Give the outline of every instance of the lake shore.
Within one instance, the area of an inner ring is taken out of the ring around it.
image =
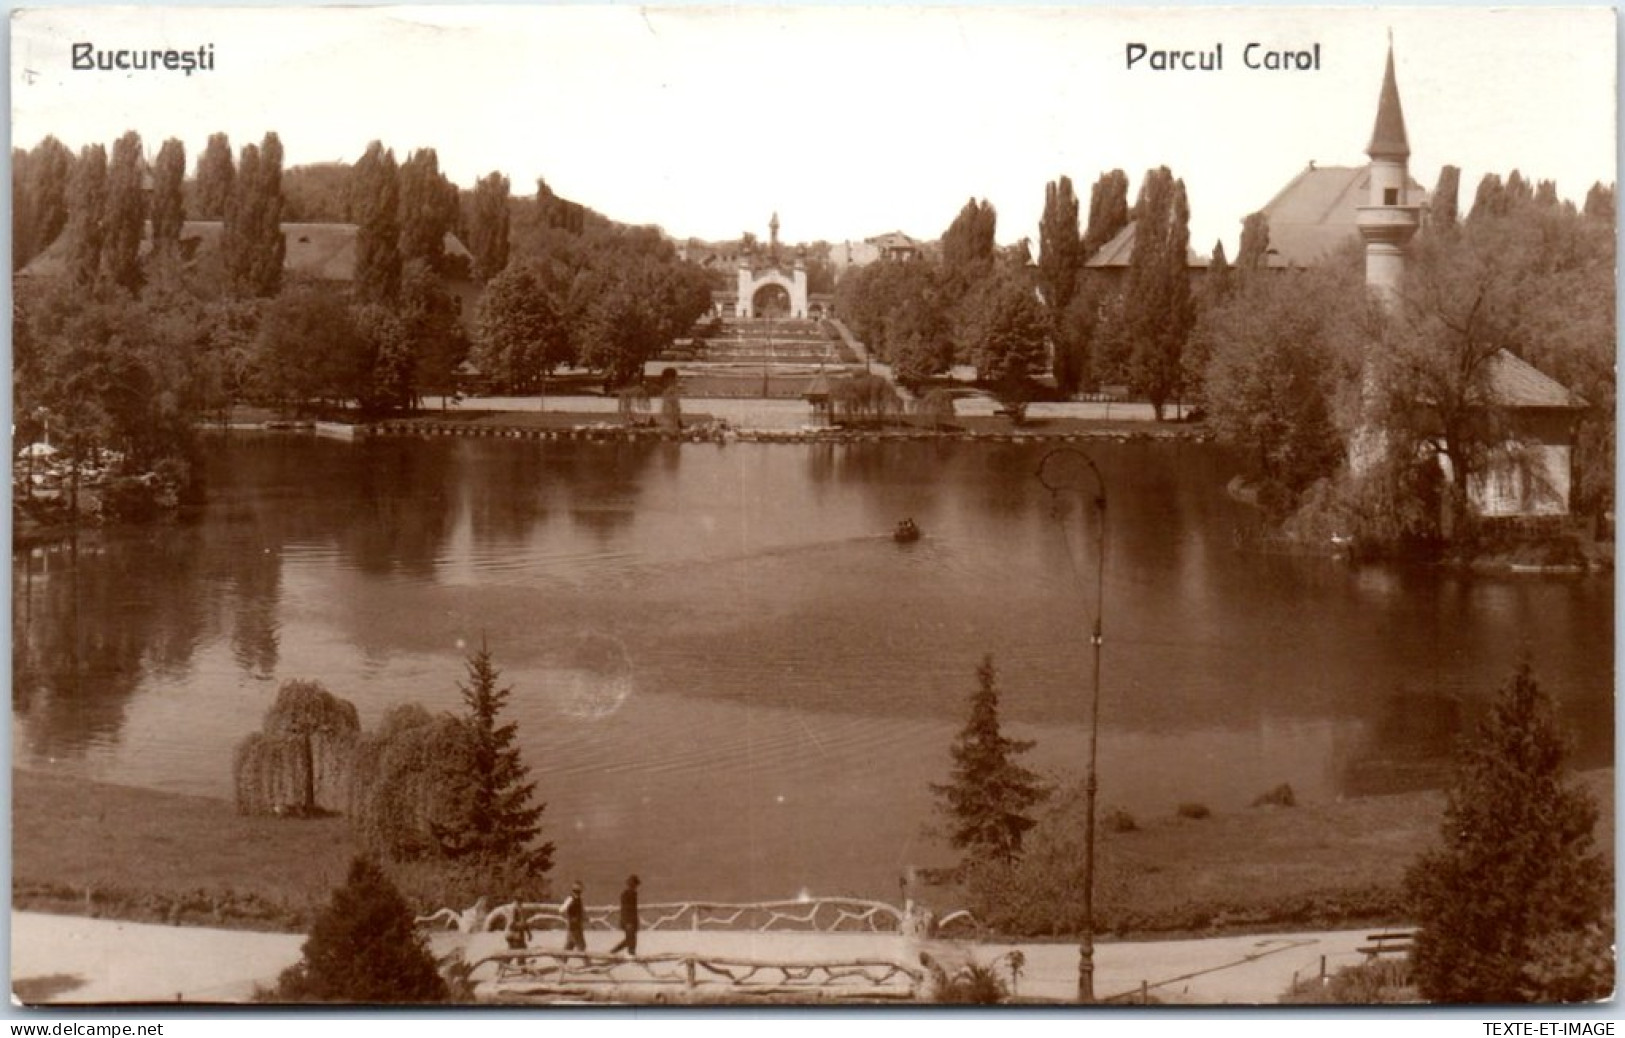
[[[34,769],[12,769],[13,907],[17,909],[172,923],[299,933],[342,880],[354,848],[345,818],[288,819],[240,817],[228,801],[105,784]],[[1402,921],[1397,894],[1406,865],[1437,839],[1443,794],[1433,791],[1222,813],[1200,820],[1174,818],[1146,823],[1133,832],[1104,837],[1101,861],[1156,862],[1155,868],[1127,867],[1113,880],[1104,900],[1135,905],[1113,930],[1118,938],[1252,933],[1301,928],[1306,919],[1357,926]],[[1599,801],[1598,847],[1613,848],[1613,770],[1583,772],[1579,779]]]

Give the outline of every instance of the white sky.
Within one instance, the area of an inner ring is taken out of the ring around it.
[[[235,149],[274,129],[283,140],[287,165],[356,158],[375,137],[398,153],[433,145],[445,172],[464,187],[493,169],[510,176],[515,194],[530,195],[540,175],[558,192],[624,222],[659,224],[676,237],[731,238],[748,229],[762,237],[776,209],[783,240],[856,240],[893,229],[936,238],[971,195],[995,204],[1001,242],[1036,236],[1046,181],[1069,174],[1083,200],[1100,172],[1123,167],[1135,192],[1146,168],[1166,164],[1186,182],[1192,208],[1192,245],[1205,253],[1220,236],[1233,257],[1242,216],[1261,207],[1304,164],[1363,164],[1391,28],[1415,177],[1430,189],[1443,163],[1463,167],[1463,206],[1483,173],[1520,169],[1579,201],[1592,182],[1616,179],[1615,24],[1611,8],[1184,9],[860,7],[653,8],[585,7],[201,8],[43,8],[13,15],[13,144],[30,147],[49,132],[76,148],[136,129],[152,152],[168,136],[180,136],[193,163],[211,131],[227,132]],[[73,72],[69,46],[79,41],[101,48],[214,46],[216,70],[199,74]],[[1224,48],[1223,72],[1127,71],[1124,47],[1135,40],[1157,48]],[[1287,49],[1321,44],[1320,72],[1247,71],[1241,51],[1252,40]]]

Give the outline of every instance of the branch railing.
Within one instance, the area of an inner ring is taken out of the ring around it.
[[[691,901],[642,905],[639,912],[641,930],[652,930],[859,933],[901,932],[904,916],[898,907],[882,902],[843,897],[744,903],[726,903]],[[565,929],[565,920],[559,906],[551,903],[512,902],[487,910],[480,904],[461,911],[445,908],[416,919],[418,926],[473,932],[507,930],[516,913],[529,929]],[[605,931],[620,930],[618,905],[587,906],[584,928]]]
[[[495,967],[494,986],[525,986],[537,993],[562,989],[655,986],[679,987],[692,995],[757,996],[785,992],[817,992],[826,997],[913,998],[926,977],[922,971],[888,960],[870,959],[824,962],[775,962],[691,953],[665,953],[632,958],[577,952],[519,949],[494,952],[472,963],[470,974],[489,964]]]

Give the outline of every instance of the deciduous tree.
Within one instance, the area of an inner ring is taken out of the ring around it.
[[[83,148],[75,163],[68,200],[68,218],[66,226],[70,254],[69,267],[74,281],[82,287],[92,285],[100,275],[103,246],[106,234],[104,225],[108,174],[106,149],[100,143]]]
[[[1182,354],[1194,320],[1188,267],[1189,213],[1183,182],[1175,179],[1165,166],[1147,173],[1135,207],[1136,232],[1124,297],[1124,316],[1132,350],[1130,364],[1135,386],[1150,401],[1159,422],[1163,417],[1166,404],[1180,396],[1182,389]]]
[[[482,373],[510,391],[532,392],[554,368],[571,360],[569,336],[547,284],[545,273],[535,264],[523,263],[511,265],[489,282],[478,306],[472,359]]]
[[[355,270],[353,284],[357,298],[365,302],[391,303],[398,295],[402,266],[399,170],[392,150],[385,150],[380,141],[373,141],[353,168],[348,206],[352,221],[357,225]]]
[[[477,182],[474,193],[471,226],[471,248],[474,258],[474,276],[481,281],[488,281],[502,271],[508,263],[510,218],[509,205],[510,184],[507,177],[494,171]]]
[[[228,137],[223,132],[210,135],[203,153],[198,160],[196,172],[195,207],[199,220],[222,220],[234,188],[235,167]]]
[[[1079,343],[1067,334],[1069,326],[1065,316],[1077,289],[1084,256],[1079,225],[1079,204],[1070,179],[1063,176],[1047,185],[1045,206],[1040,227],[1039,283],[1055,341],[1053,373],[1058,386],[1065,394],[1075,392],[1081,383],[1086,358],[1078,348]]]

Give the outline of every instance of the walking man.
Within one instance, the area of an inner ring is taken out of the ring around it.
[[[585,952],[587,948],[584,934],[585,920],[585,910],[583,896],[583,884],[577,880],[572,886],[571,893],[564,904],[563,908],[567,929],[567,938],[564,950]]]
[[[640,926],[638,897],[639,877],[634,874],[628,877],[620,901],[620,920],[623,932],[623,940],[612,949],[610,954],[616,954],[624,949],[634,959],[637,955],[637,939]]]

